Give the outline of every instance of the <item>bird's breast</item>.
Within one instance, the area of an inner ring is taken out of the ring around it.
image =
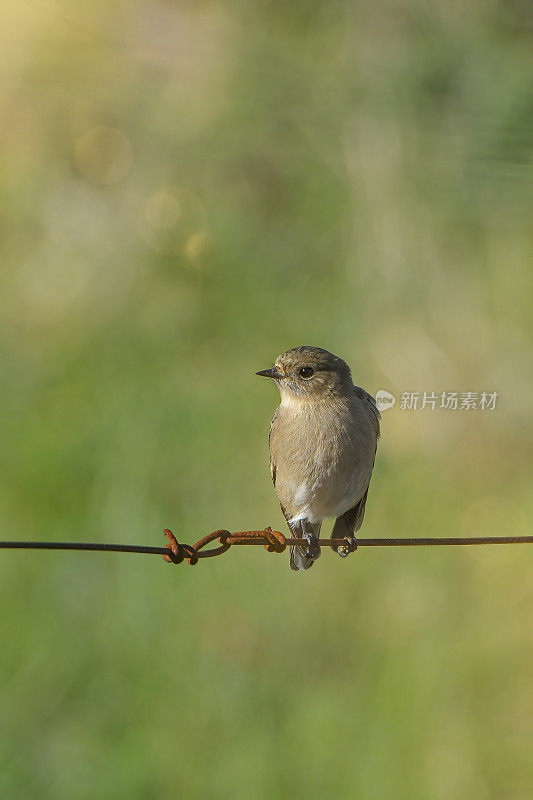
[[[303,408],[297,409],[285,409],[279,407],[271,436],[271,455],[276,467],[276,491],[282,505],[292,520],[304,518],[315,521],[341,514],[353,506],[363,494],[370,478],[375,448],[375,434],[373,443],[371,426],[366,424],[346,408],[322,409]]]

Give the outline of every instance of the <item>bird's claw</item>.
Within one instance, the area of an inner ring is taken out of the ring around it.
[[[305,557],[311,559],[316,560],[320,556],[321,550],[316,537],[310,534],[306,534],[302,537],[307,541],[307,549],[305,552]]]
[[[357,550],[358,545],[356,535],[352,535],[345,538],[345,543],[337,548],[338,555],[342,558],[346,557]]]

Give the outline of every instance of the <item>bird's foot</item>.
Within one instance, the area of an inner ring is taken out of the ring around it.
[[[307,533],[303,535],[303,537],[307,544],[307,549],[305,553],[305,557],[314,560],[318,559],[321,553],[321,549],[316,537],[316,536]]]
[[[352,534],[352,535],[345,537],[345,544],[341,545],[337,548],[337,552],[340,557],[344,558],[357,550],[358,545],[356,536]]]

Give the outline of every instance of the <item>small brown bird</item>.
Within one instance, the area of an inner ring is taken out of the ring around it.
[[[295,538],[304,538],[308,544],[291,547],[290,565],[293,570],[309,569],[320,555],[319,536],[322,521],[328,517],[336,517],[331,539],[346,538],[346,546],[334,547],[343,558],[357,548],[355,533],[362,525],[369,484],[372,474],[379,435],[379,413],[374,400],[365,390],[353,384],[349,367],[342,359],[319,347],[301,346],[290,350],[278,357],[273,367],[255,374],[276,380],[282,401],[273,415],[269,437],[271,475],[283,513]]]

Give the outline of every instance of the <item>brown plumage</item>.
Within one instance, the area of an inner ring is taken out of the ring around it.
[[[272,419],[269,438],[271,475],[282,510],[294,536],[306,538],[307,546],[291,547],[290,565],[293,570],[308,569],[320,555],[318,540],[322,521],[328,517],[336,518],[331,538],[348,538],[347,547],[337,549],[341,556],[347,555],[355,546],[354,534],[362,524],[369,485],[372,473],[379,434],[379,412],[372,397],[362,389],[353,384],[349,367],[343,360],[320,348],[305,346],[292,349],[278,357],[273,367],[256,374],[275,379],[282,399]]]

